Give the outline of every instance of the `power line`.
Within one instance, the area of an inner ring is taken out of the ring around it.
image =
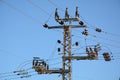
[[[71,48],[71,44],[69,40],[70,40],[71,36],[69,35],[70,33],[68,33],[69,32],[69,28],[66,28],[66,26],[63,26],[64,27],[64,36],[65,38],[64,39],[65,41],[64,41],[64,45],[63,44],[64,52],[63,53],[64,55],[61,58],[63,58],[64,65],[63,66],[65,67],[58,71],[62,71],[62,72],[57,72],[63,74],[63,76],[68,73],[68,72],[65,73],[66,70],[66,67],[68,67],[67,69],[70,69],[70,67],[69,66],[71,66],[71,64],[68,64],[69,63],[69,60],[72,60],[74,58],[74,56],[70,54],[70,55],[69,54],[66,56],[66,53],[71,53],[71,51],[68,50],[71,50],[72,48]],[[17,78],[24,78],[24,77],[26,78],[32,76],[32,75],[23,75],[19,77],[8,78],[8,79],[17,79]],[[29,64],[29,61],[28,61],[23,64],[19,65],[22,66],[22,68]],[[39,69],[43,69],[43,68],[41,68],[41,66],[37,66],[37,68],[36,68],[36,66],[35,66],[35,69],[38,69],[38,73],[40,71]],[[59,64],[63,62],[57,62],[58,63],[50,64],[50,65],[56,65],[56,64]],[[95,55],[94,54],[91,60],[94,60],[94,57]],[[95,60],[104,60],[104,59],[95,59]],[[54,54],[54,51],[52,52],[52,56]],[[85,57],[87,59],[88,58],[89,59],[89,56]],[[28,68],[27,70],[31,70],[31,68]],[[67,76],[66,79],[63,78],[63,80],[67,80]],[[43,74],[45,74],[44,72],[41,72],[41,74],[43,73]],[[75,56],[76,59],[79,60],[81,58],[77,59]],[[42,67],[44,67],[44,65],[42,65]],[[48,59],[48,60],[51,60],[51,59]],[[68,77],[71,77],[70,75]],[[68,36],[70,36],[69,38]],[[69,57],[67,57],[69,55]],[[65,63],[64,61],[66,61]],[[30,73],[32,73],[31,71]],[[81,59],[81,60],[83,60]],[[70,61],[70,62],[72,62]],[[44,64],[46,64],[44,63]],[[45,70],[45,71],[47,71]],[[69,70],[71,72],[71,71]],[[69,18],[68,18],[69,19]],[[70,27],[70,26],[69,27]],[[50,27],[49,27],[50,28]],[[58,27],[57,28],[58,28]],[[79,56],[78,57],[79,57]],[[83,56],[84,57],[84,56]],[[73,58],[72,57],[73,57]],[[100,57],[101,58],[101,57]],[[58,58],[57,58],[58,59]],[[56,59],[55,59],[56,60]],[[39,60],[38,60],[39,61]],[[37,62],[38,63],[38,62]],[[42,63],[43,63],[43,62]],[[29,72],[28,72],[29,73]],[[8,75],[9,76],[9,75]],[[68,80],[69,80],[69,79]]]
[[[20,66],[26,65],[24,64],[29,63],[33,61],[31,60],[27,60],[23,62],[17,67],[17,69],[22,67]]]
[[[29,68],[27,69],[19,70],[11,72],[1,73],[0,78],[1,79],[8,80],[22,78],[27,78],[33,76],[32,72],[33,73],[37,74],[34,72],[36,71],[28,71],[32,69],[33,68]]]
[[[49,23],[48,22],[52,16],[53,12],[51,14],[49,13],[44,9],[39,6],[31,0],[27,0],[28,3],[39,9],[43,12],[49,16],[47,20],[46,19],[45,23]]]
[[[98,38],[103,40],[110,41],[115,43],[119,43],[120,41],[115,40],[103,37],[95,35],[96,34],[89,34],[88,32],[88,36],[85,37],[87,37],[90,36],[95,38],[98,39]],[[116,44],[114,45],[110,43],[105,42],[101,42],[103,43],[113,47],[116,46],[114,47],[119,48],[120,46]],[[78,35],[74,35],[72,36],[77,37],[82,39],[84,38],[82,38]],[[77,32],[81,33],[82,35],[82,31],[74,30]],[[94,41],[99,43],[99,42],[92,39],[91,41],[93,41],[94,43]],[[90,37],[90,39],[91,39],[91,38]]]
[[[0,52],[3,53],[8,54],[6,55],[14,56],[15,58],[18,57],[16,58],[21,58],[25,59],[25,57],[18,55],[15,54],[4,49],[0,49]]]
[[[63,11],[64,11],[64,10],[52,1],[50,0],[46,0],[53,5],[53,6],[58,8]]]
[[[59,6],[57,4],[50,0],[46,0],[55,7],[59,9],[63,12],[65,11]],[[71,15],[68,16],[73,17]]]
[[[31,64],[31,62],[29,62],[25,63],[24,65],[22,65],[20,69],[24,68],[26,66]]]
[[[63,63],[61,62],[62,61],[50,64],[48,65],[55,65]]]
[[[101,43],[105,44],[112,47],[119,48],[120,46],[115,44],[107,43],[109,42],[104,42],[102,41]],[[90,41],[97,42],[100,43],[96,40],[90,39],[92,40]]]
[[[118,43],[120,43],[120,41],[115,40],[106,38],[99,36],[97,36],[93,34],[88,34],[90,35],[97,38],[107,40]]]
[[[58,57],[54,58],[51,59],[51,58],[46,59],[46,62],[48,62],[56,60],[61,59],[61,57]]]
[[[13,70],[12,72],[8,72],[0,73],[0,76],[5,75],[6,75],[14,73]]]
[[[95,35],[96,34],[89,34],[89,31],[88,33],[88,37],[90,35],[90,36],[101,39],[107,40],[111,41],[115,43],[120,43],[120,41],[111,39],[112,38],[108,38]],[[76,30],[74,31],[78,32],[82,34],[84,32]],[[85,36],[87,37],[86,34]],[[88,26],[88,28],[89,28],[89,27]]]
[[[4,0],[0,0],[0,2],[4,3],[5,4],[9,7],[23,15],[32,20],[38,23],[40,23],[40,21],[36,19],[32,16],[31,16],[19,9],[12,5],[6,1]]]
[[[26,1],[35,7],[39,9],[45,13],[49,16],[51,16],[48,12],[36,4],[31,0],[28,0]]]
[[[86,21],[83,17],[84,16],[80,16],[84,22],[88,25],[88,28],[90,28],[94,30],[99,29],[100,29],[100,28],[93,26]],[[105,31],[101,29],[101,32],[107,34],[118,37],[120,37],[120,34],[113,33],[111,32]]]
[[[52,52],[47,60],[47,61],[50,60],[51,60],[51,57],[52,59],[54,55],[57,47],[57,42],[54,47]]]

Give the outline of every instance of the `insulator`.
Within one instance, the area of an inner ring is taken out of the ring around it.
[[[27,75],[29,73],[27,72],[23,72],[21,73],[16,74],[18,75]]]
[[[35,60],[33,60],[32,63],[33,67],[35,64]]]
[[[39,60],[41,58],[37,57],[33,57],[34,60]]]
[[[58,20],[59,19],[58,10],[56,7],[55,14],[55,19]]]
[[[33,76],[31,75],[25,75],[23,76],[19,77],[21,78],[27,78]]]
[[[62,42],[59,40],[56,41],[60,44]]]
[[[63,25],[65,23],[62,21],[60,21],[59,24]]]
[[[98,52],[97,48],[95,46],[94,48],[94,52]]]
[[[82,34],[87,36],[88,34],[88,30],[86,28],[82,33]]]
[[[106,53],[103,53],[103,58],[104,56],[105,61],[110,61],[111,59],[108,52],[104,52]]]
[[[43,26],[43,27],[48,28],[48,25],[45,23]]]
[[[80,43],[76,42],[75,45],[78,46],[79,44]]]
[[[102,32],[102,30],[98,28],[94,29],[97,31],[95,32]]]
[[[90,46],[90,50],[93,54],[93,51],[91,47]]]
[[[62,49],[58,48],[58,52],[62,51],[60,50]]]
[[[89,56],[90,54],[90,52],[89,47],[86,47],[86,52]]]
[[[13,71],[13,73],[22,72],[26,71],[23,69],[17,71]]]
[[[49,70],[49,65],[47,65],[47,70]]]
[[[80,25],[84,25],[84,24],[81,20],[79,23]]]
[[[75,17],[78,18],[79,18],[78,7],[76,7]]]
[[[68,9],[67,7],[65,13],[65,18],[69,19],[67,18],[69,18]]]

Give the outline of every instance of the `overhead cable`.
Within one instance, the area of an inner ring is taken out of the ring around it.
[[[38,23],[40,23],[40,21],[36,19],[32,16],[31,16],[19,9],[12,5],[6,1],[4,0],[0,0],[0,2],[4,3],[5,4],[14,10],[25,16],[30,19]]]

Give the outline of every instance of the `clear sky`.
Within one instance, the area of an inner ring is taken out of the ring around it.
[[[75,36],[72,37],[72,43],[79,42],[79,46],[78,47],[72,46],[72,50],[73,54],[76,53],[85,53],[85,46],[91,45],[95,45],[99,43],[100,43],[102,49],[99,54],[99,60],[89,61],[90,60],[80,61],[72,61],[72,80],[119,80],[120,74],[120,50],[119,52],[120,44],[120,26],[120,0],[0,0],[0,64],[0,80],[61,80],[61,76],[58,74],[36,75],[38,74],[32,69],[31,70],[33,57],[37,56],[45,60],[50,59],[46,62],[49,64],[50,68],[62,68],[61,55],[58,55],[57,49],[58,47],[62,48],[61,44],[57,44],[57,40],[60,39],[59,40],[63,41],[63,39],[62,30],[50,30],[43,28],[42,24],[46,23],[49,25],[59,25],[54,19],[54,14],[55,8],[58,8],[59,13],[60,17],[64,18],[64,12],[66,7],[68,7],[70,17],[74,17],[75,13],[75,9],[77,5],[79,8],[80,20],[84,22],[84,24],[88,26],[88,30],[89,34],[87,37],[81,34],[81,32],[85,30],[83,29],[73,29],[71,34]],[[19,70],[21,69],[26,69],[27,73],[33,75],[30,77],[20,79],[21,75],[16,75],[13,71]],[[106,62],[102,56],[103,51],[104,52],[112,52],[111,56],[112,60],[110,62]],[[96,27],[100,28],[104,31],[103,32],[99,33],[94,30]],[[77,23],[72,23],[75,24],[79,24]],[[78,54],[76,55],[80,55],[82,54]]]

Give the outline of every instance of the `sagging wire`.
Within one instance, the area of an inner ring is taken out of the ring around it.
[[[21,69],[22,69],[26,66],[31,64],[33,62],[28,62],[22,65],[20,65],[22,66],[18,68]]]
[[[57,47],[57,43],[56,42],[52,52],[51,53],[47,60],[47,61],[51,59],[51,57],[52,59],[54,55]]]
[[[31,0],[27,0],[30,4],[39,9],[45,13],[49,16],[47,20],[46,20],[44,24],[48,23],[53,14],[53,11],[51,14],[49,13],[44,9],[39,6]],[[59,30],[55,30],[53,31],[62,32],[63,34],[63,32]]]
[[[53,11],[45,22],[46,23],[48,23],[53,14]]]
[[[45,23],[49,23],[48,22],[52,16],[53,15],[53,11],[51,14],[49,13],[45,10],[39,6],[31,0],[27,0],[28,4],[29,3],[35,7],[39,9],[45,13],[49,16],[47,20],[46,19]]]
[[[10,73],[9,71],[9,74],[5,75],[5,73],[2,73],[2,75],[0,75],[0,79],[9,80],[20,78],[27,78],[32,76],[31,72],[32,73],[36,71],[28,71],[33,68],[27,68],[29,69],[24,69],[16,70]]]
[[[18,69],[22,67],[20,66],[26,65],[24,64],[29,63],[33,61],[31,60],[27,60],[23,62],[16,68]]]

